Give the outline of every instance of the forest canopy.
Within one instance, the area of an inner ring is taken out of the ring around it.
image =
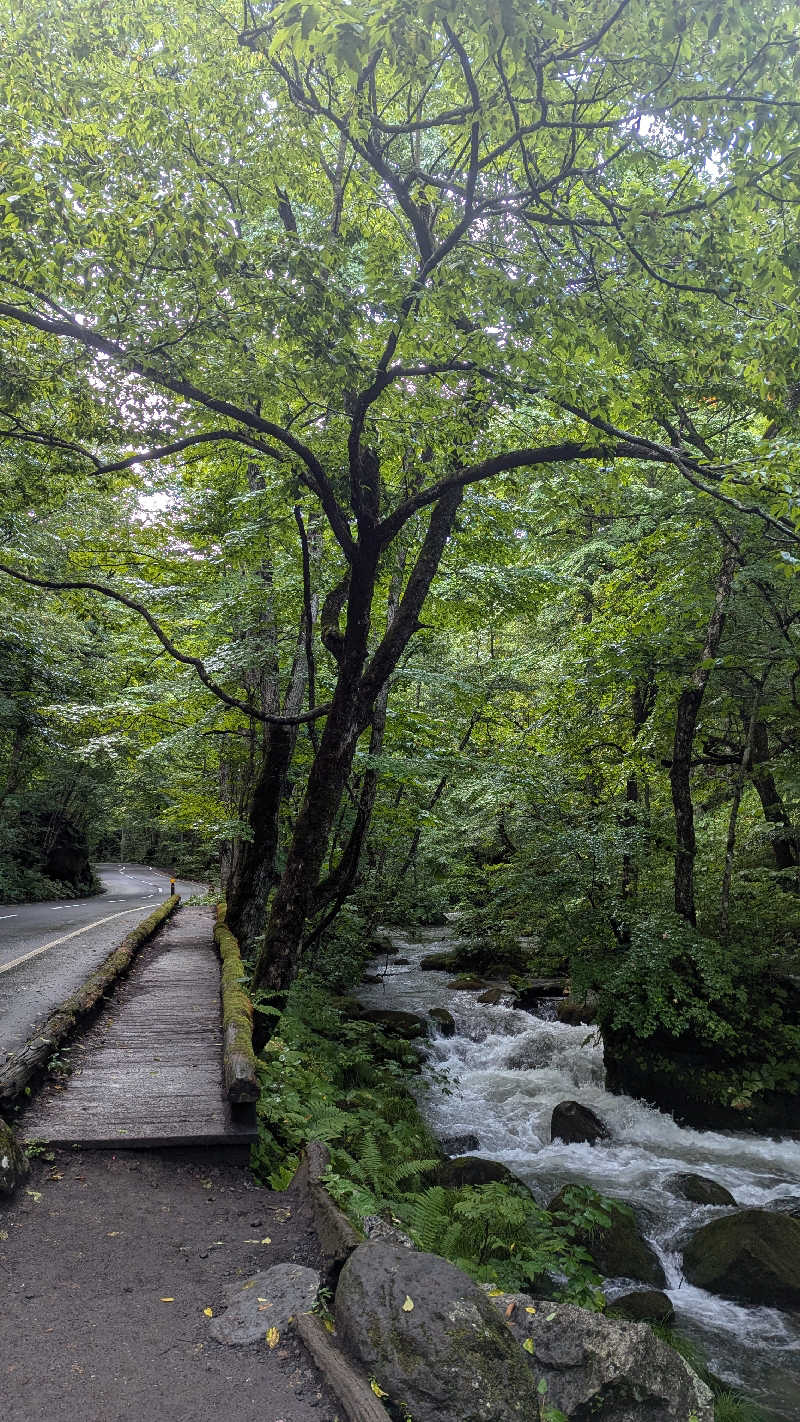
[[[691,1036],[742,1046],[742,996],[796,940],[798,421],[797,283],[800,272],[800,12],[795,4],[557,3],[225,3],[198,11],[155,0],[64,5],[27,0],[2,7],[0,198],[0,459],[4,636],[0,741],[7,892],[36,892],[32,828],[53,812],[91,834],[93,851],[163,855],[201,873],[220,858],[230,921],[252,952],[255,984],[283,990],[346,914],[437,913],[459,906],[493,951],[535,934],[545,955],[610,991],[607,1032]],[[766,993],[736,1091],[788,1084],[781,1012]],[[758,1040],[774,1028],[780,1038],[769,1082]]]

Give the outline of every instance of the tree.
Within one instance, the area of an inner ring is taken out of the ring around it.
[[[336,667],[329,700],[300,713],[290,693],[282,712],[228,691],[200,657],[184,653],[138,598],[104,583],[105,593],[147,620],[169,655],[185,660],[225,705],[270,728],[263,774],[276,792],[254,798],[254,839],[277,813],[298,723],[322,723],[255,970],[256,982],[282,988],[296,973],[330,833],[357,748],[411,639],[469,489],[509,473],[631,460],[674,469],[708,497],[794,538],[785,448],[764,450],[754,417],[768,407],[788,420],[794,351],[784,304],[796,276],[779,178],[795,172],[796,7],[645,4],[466,6],[393,0],[379,13],[368,3],[274,4],[185,15],[158,0],[78,7],[54,30],[34,0],[4,26],[15,82],[4,94],[4,124],[17,149],[4,174],[2,337],[14,377],[1,424],[6,445],[99,487],[120,473],[215,450],[214,460],[254,467],[287,511],[298,504],[325,522],[327,578],[318,635]],[[406,573],[389,626],[376,637],[376,598],[384,598],[396,539],[407,546]],[[53,588],[99,584],[46,569],[27,578]],[[311,685],[309,599],[300,631]],[[764,236],[761,254],[750,254],[753,226]],[[270,830],[258,844],[268,858],[276,837]]]

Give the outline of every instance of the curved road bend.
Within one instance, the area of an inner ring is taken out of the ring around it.
[[[105,888],[103,893],[93,898],[0,906],[0,1061],[23,1045],[32,1032],[121,941],[124,936],[169,894],[169,875],[142,865],[101,864],[94,867]],[[206,892],[207,884],[178,879],[175,888],[183,897]]]

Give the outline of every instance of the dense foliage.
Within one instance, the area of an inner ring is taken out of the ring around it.
[[[634,1043],[628,1074],[691,1059],[704,1097],[736,1111],[797,1088],[797,803],[797,524],[798,9],[790,3],[459,4],[459,0],[225,4],[191,13],[160,0],[66,5],[23,0],[0,13],[6,68],[0,87],[0,464],[4,637],[0,746],[7,804],[0,848],[4,897],[47,892],[47,819],[56,808],[93,852],[152,857],[198,874],[219,858],[232,924],[252,949],[255,986],[286,991],[354,896],[367,919],[461,913],[475,952],[524,974],[562,968],[579,989],[597,991],[608,1044]]]

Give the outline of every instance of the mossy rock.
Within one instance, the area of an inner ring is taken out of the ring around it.
[[[687,1173],[670,1176],[665,1183],[670,1191],[693,1203],[709,1206],[736,1206],[736,1200],[727,1189],[716,1181],[700,1175]]]
[[[499,1005],[509,994],[511,990],[508,986],[503,987],[499,986],[489,988],[479,996],[478,1000],[481,1004],[490,1005]]]
[[[409,1012],[378,1009],[368,1009],[361,1014],[361,1020],[375,1025],[392,1037],[406,1041],[410,1041],[426,1037],[428,1033],[428,1024],[422,1016]]]
[[[484,978],[472,975],[462,974],[456,978],[448,986],[450,990],[459,991],[480,991],[488,986]]]
[[[435,1173],[435,1184],[445,1188],[458,1189],[466,1187],[479,1187],[486,1184],[498,1182],[521,1190],[530,1195],[530,1191],[523,1181],[501,1162],[468,1155],[447,1159],[438,1166]]]
[[[644,1239],[632,1211],[627,1207],[611,1202],[611,1222],[608,1227],[580,1233],[576,1241],[586,1249],[600,1274],[608,1278],[628,1278],[651,1285],[654,1289],[663,1289],[666,1284],[666,1277],[661,1263],[651,1245]],[[570,1187],[564,1187],[549,1203],[547,1208],[550,1213],[567,1212],[569,1208],[565,1200],[565,1191]]]
[[[441,1036],[448,1038],[454,1036],[456,1031],[456,1024],[452,1014],[446,1009],[439,1007],[435,1007],[428,1010],[428,1015],[434,1022]]]
[[[342,1270],[335,1296],[336,1328],[343,1345],[393,1400],[402,1401],[415,1422],[529,1422],[539,1414],[536,1378],[528,1368],[526,1355],[479,1286],[451,1263],[435,1255],[381,1243],[365,1243],[353,1252]]]
[[[419,966],[422,971],[458,971],[457,955],[455,951],[449,950],[426,954],[420,960]]]
[[[800,1222],[787,1214],[749,1208],[712,1221],[695,1233],[684,1251],[683,1264],[686,1277],[690,1283],[726,1298],[764,1306],[791,1308],[800,1307]]]

